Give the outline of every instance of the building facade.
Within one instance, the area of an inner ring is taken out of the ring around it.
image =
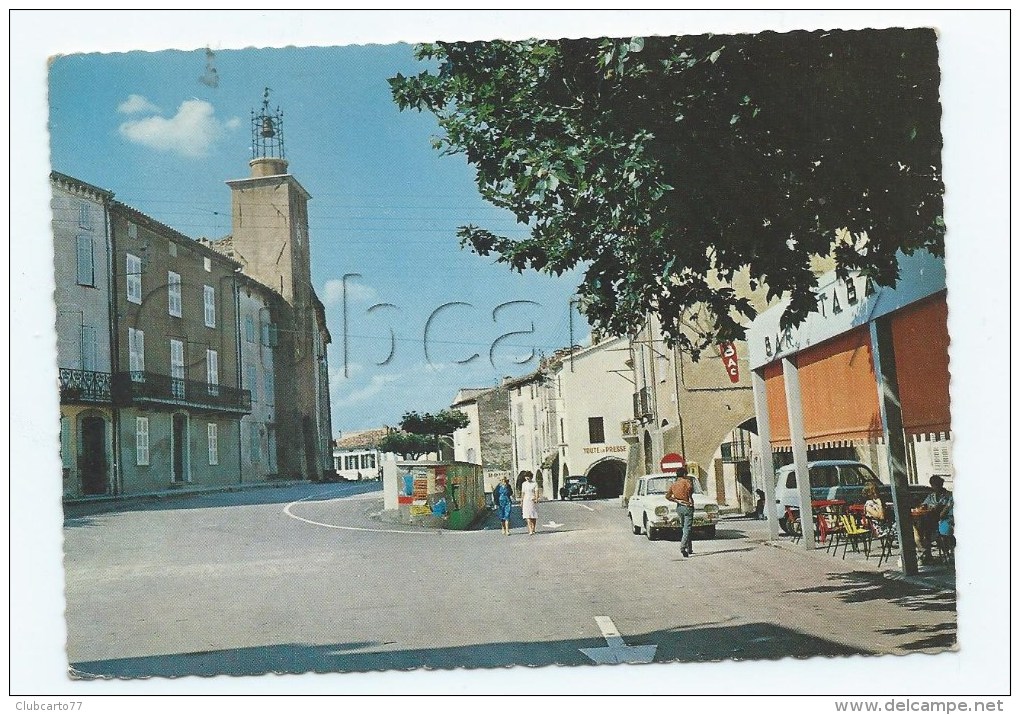
[[[556,467],[560,485],[568,475],[583,475],[595,486],[600,497],[608,498],[623,495],[627,470],[628,444],[624,438],[623,425],[632,415],[633,383],[629,363],[630,346],[627,338],[616,337],[604,340],[592,346],[561,354],[549,368],[553,389],[553,407],[557,444]]]
[[[111,389],[113,366],[111,327],[113,311],[110,283],[111,251],[108,206],[113,193],[54,171],[51,175],[51,203],[55,261],[54,265],[57,350],[60,387],[60,429],[63,482],[62,490],[65,497],[112,494],[115,490],[115,417]]]
[[[505,476],[514,481],[512,448],[513,444],[508,406],[509,400],[508,390],[505,384],[490,388],[466,388],[459,391],[450,408],[461,410],[469,419],[469,426],[455,431],[453,435],[454,457],[455,461],[481,465],[486,492],[491,492],[495,485]]]
[[[115,349],[114,398],[119,408],[119,492],[149,492],[188,485],[221,486],[243,482],[240,454],[241,417],[251,411],[250,391],[242,388],[238,336],[238,264],[233,261],[124,204],[115,201],[109,206],[113,252],[113,285],[116,316],[112,332]]]

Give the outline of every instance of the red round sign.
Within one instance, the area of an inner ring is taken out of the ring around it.
[[[660,467],[663,472],[675,471],[677,470],[686,468],[686,461],[683,456],[676,453],[669,453],[664,456],[660,462]]]

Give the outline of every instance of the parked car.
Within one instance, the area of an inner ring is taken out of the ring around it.
[[[874,484],[880,497],[886,502],[892,502],[891,486],[880,481],[867,464],[852,460],[820,460],[808,464],[812,500],[842,500],[849,504],[864,504],[863,490],[867,484]],[[787,520],[787,507],[800,508],[795,468],[793,464],[780,467],[776,473],[775,500],[775,514],[781,528],[787,533],[792,533],[792,527]],[[929,490],[922,485],[911,485],[909,492],[911,507],[923,500]]]
[[[576,477],[567,477],[564,485],[560,490],[560,494],[561,498],[566,500],[581,499],[593,499],[597,497],[597,491],[595,487],[589,483],[586,477],[580,476]]]
[[[657,473],[639,477],[634,494],[628,500],[627,507],[633,533],[637,535],[644,533],[650,541],[663,530],[679,530],[680,526],[675,503],[668,501],[665,497],[666,492],[675,479],[673,474]],[[694,492],[693,499],[695,508],[693,527],[693,532],[708,538],[714,538],[719,514],[718,504],[712,499],[704,494],[697,479],[693,479]]]

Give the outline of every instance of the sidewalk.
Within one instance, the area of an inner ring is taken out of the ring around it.
[[[230,485],[207,486],[199,485],[183,485],[178,488],[131,494],[87,496],[63,499],[62,503],[65,513],[80,508],[99,508],[106,506],[111,510],[136,504],[203,494],[228,493],[271,488],[283,488],[314,483],[307,480],[273,480],[271,481],[247,482]]]
[[[864,551],[854,551],[852,547],[848,549],[844,559],[841,545],[837,556],[831,550],[827,551],[824,543],[816,542],[812,550],[805,549],[803,542],[785,534],[781,530],[779,537],[773,541],[768,540],[768,523],[743,517],[749,538],[763,545],[784,550],[811,559],[818,560],[820,565],[826,563],[840,563],[860,570],[876,572],[885,578],[902,581],[937,590],[956,590],[956,576],[954,562],[938,563],[918,567],[918,574],[908,575],[904,573],[900,564],[900,551],[895,547],[890,558],[878,566],[877,544],[872,544],[872,552],[870,558],[865,557]],[[738,521],[741,517],[729,517],[724,521]]]

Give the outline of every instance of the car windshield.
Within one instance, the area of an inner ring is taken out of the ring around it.
[[[879,480],[868,468],[863,465],[844,465],[840,467],[843,484],[850,486],[861,486],[869,484],[878,484]]]

